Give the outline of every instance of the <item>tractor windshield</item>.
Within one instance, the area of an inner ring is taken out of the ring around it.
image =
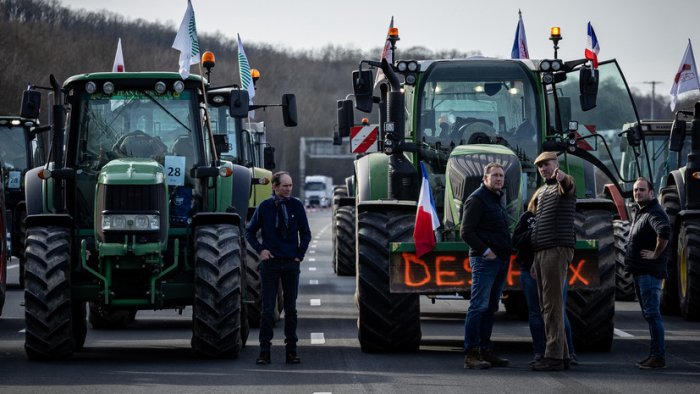
[[[26,154],[26,147],[24,129],[22,126],[0,125],[0,159],[4,168],[8,169],[21,170],[25,170],[27,165]]]
[[[632,125],[638,123],[638,116],[626,82],[615,60],[599,63],[599,82],[596,107],[588,111],[582,111],[579,104],[579,70],[569,73],[566,80],[556,85],[562,124],[565,129],[570,120],[578,122],[577,139],[578,147],[596,157],[615,176],[612,180],[599,168],[594,168],[590,162],[585,163],[582,170],[587,182],[585,192],[589,198],[602,194],[604,185],[611,182],[619,185],[623,191],[631,191],[633,183],[638,176],[651,176],[646,151],[640,143],[631,143],[623,131]],[[554,105],[549,105],[550,111],[554,111]],[[554,97],[550,95],[550,100]]]
[[[145,158],[155,160],[163,164],[166,156],[184,156],[189,162],[185,164],[190,168],[194,162],[195,149],[192,137],[193,130],[198,130],[194,122],[201,118],[192,104],[191,94],[188,90],[181,93],[167,92],[159,95],[154,91],[118,91],[111,95],[94,94],[90,95],[86,93],[80,103],[79,136],[80,142],[78,154],[78,165],[98,169],[111,160],[119,158]]]
[[[449,151],[457,145],[480,143],[496,143],[505,145],[531,159],[538,153],[539,129],[540,122],[534,81],[519,62],[492,61],[484,59],[474,60],[442,62],[434,63],[426,72],[426,78],[422,86],[419,108],[420,113],[418,129],[421,141],[437,148]]]

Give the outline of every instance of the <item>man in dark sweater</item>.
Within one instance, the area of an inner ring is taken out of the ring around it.
[[[272,183],[273,195],[259,204],[246,228],[246,240],[259,254],[261,261],[260,265],[262,308],[259,337],[260,345],[260,354],[256,361],[257,364],[269,364],[271,360],[270,352],[273,335],[274,311],[279,283],[281,282],[284,299],[286,363],[297,364],[301,361],[297,354],[297,317],[296,302],[299,282],[300,264],[303,259],[311,239],[311,233],[303,203],[298,199],[291,196],[293,186],[291,177],[286,171],[273,174]],[[261,229],[262,245],[257,238],[257,232]]]
[[[505,173],[501,164],[491,162],[484,168],[483,184],[468,197],[464,204],[460,232],[461,238],[470,246],[469,259],[472,272],[471,298],[465,321],[465,333],[464,348],[465,354],[464,367],[484,369],[493,366],[505,366],[509,364],[508,360],[500,357],[493,351],[490,339],[494,322],[494,314],[497,310],[505,282],[511,250],[511,238],[509,228],[509,216],[505,206],[502,189],[504,184]]]
[[[665,368],[664,326],[660,311],[660,300],[662,280],[667,276],[666,270],[668,255],[666,248],[670,234],[670,226],[668,217],[654,195],[653,185],[645,178],[639,177],[633,186],[633,195],[639,209],[632,222],[625,257],[626,270],[633,275],[636,294],[640,304],[643,316],[648,322],[651,338],[650,351],[647,358],[635,364],[641,369],[654,369]],[[649,249],[654,244],[654,250]]]
[[[574,228],[574,221],[576,198],[574,178],[560,170],[556,152],[543,152],[533,161],[545,183],[537,192],[536,222],[531,237],[532,247],[535,252],[534,265],[542,315],[545,323],[546,343],[544,357],[533,364],[531,368],[537,371],[553,371],[568,368],[570,359],[565,332],[563,294],[568,267],[573,258],[576,239]]]

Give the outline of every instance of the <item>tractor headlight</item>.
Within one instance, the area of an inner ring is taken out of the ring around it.
[[[102,218],[102,230],[105,231],[156,231],[160,229],[160,219],[158,215],[152,214],[147,215],[139,214],[104,214]]]

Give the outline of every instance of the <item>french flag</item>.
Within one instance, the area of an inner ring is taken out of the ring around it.
[[[587,43],[585,51],[585,58],[591,60],[593,64],[593,68],[596,69],[598,68],[598,55],[600,51],[599,43],[594,30],[590,22],[588,22],[587,33]]]
[[[413,235],[415,244],[416,256],[420,257],[433,250],[436,244],[435,233],[434,231],[440,227],[440,224],[433,199],[430,185],[424,163],[420,162],[422,177],[422,181],[419,198]]]

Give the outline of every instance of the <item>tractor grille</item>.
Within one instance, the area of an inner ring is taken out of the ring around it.
[[[520,187],[521,177],[520,163],[517,157],[513,155],[487,154],[475,154],[471,155],[451,156],[447,164],[453,196],[463,201],[475,190],[481,185],[483,178],[483,169],[489,162],[496,162],[501,164],[504,168],[505,176],[504,191],[506,195],[506,203],[508,204],[517,199]]]
[[[167,205],[166,190],[162,184],[148,185],[111,185],[99,184],[97,188],[97,195],[95,211],[97,218],[95,225],[96,232],[100,241],[111,243],[119,243],[124,242],[124,235],[136,235],[136,243],[146,243],[162,241],[166,237],[168,225],[167,218]],[[160,232],[133,233],[128,231],[114,231],[102,232],[102,212],[119,213],[152,213],[156,212],[160,214]]]

